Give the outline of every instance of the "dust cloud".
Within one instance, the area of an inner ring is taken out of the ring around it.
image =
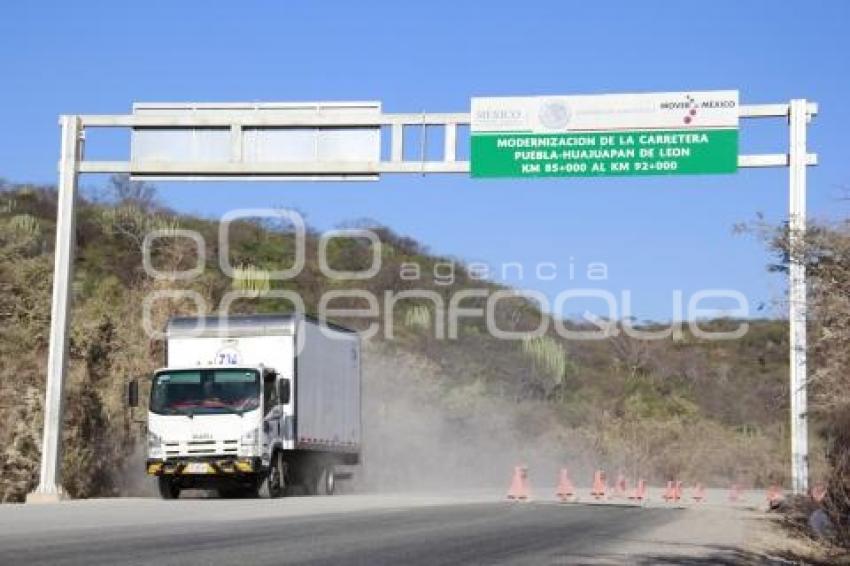
[[[559,468],[567,466],[576,485],[587,485],[597,463],[583,438],[557,424],[550,408],[535,402],[521,403],[487,394],[481,387],[459,386],[457,376],[447,374],[430,360],[384,343],[367,343],[363,345],[362,433],[363,437],[361,464],[354,472],[352,483],[344,482],[339,487],[345,492],[434,492],[461,489],[507,489],[515,465],[528,465],[531,486],[548,489],[555,485]],[[144,444],[140,442],[124,464],[126,469],[119,490],[125,496],[156,496],[155,481],[143,473],[145,457]]]
[[[480,386],[457,386],[458,380],[424,358],[393,348],[391,344],[364,343],[362,375],[363,447],[361,469],[357,472],[355,488],[359,491],[425,491],[479,488],[507,488],[515,465],[528,465],[531,486],[555,486],[559,468],[567,466],[575,483],[585,484],[595,464],[592,457],[582,455],[582,439],[569,437],[573,433],[553,424],[554,415],[539,403],[520,403],[486,394]]]
[[[119,495],[126,497],[158,497],[155,478],[147,475],[145,471],[146,455],[146,445],[144,441],[144,429],[140,431],[141,441],[137,442],[132,451],[123,463],[122,472],[116,479],[118,483],[117,488]]]

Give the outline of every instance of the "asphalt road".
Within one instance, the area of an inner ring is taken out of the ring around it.
[[[443,498],[356,495],[324,498],[295,498],[276,500],[103,500],[35,506],[0,506],[0,564],[54,565],[179,564],[361,564],[365,565],[472,564],[562,564],[597,563],[605,556],[617,563],[640,558],[622,554],[623,541],[637,541],[690,511],[672,509],[560,504],[548,502],[513,504],[487,497]]]

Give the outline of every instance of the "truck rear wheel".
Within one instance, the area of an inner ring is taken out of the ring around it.
[[[268,472],[261,481],[258,491],[261,498],[278,498],[283,496],[285,491],[286,465],[283,459],[281,452],[277,452],[272,458]]]
[[[165,476],[158,476],[158,490],[162,499],[170,500],[179,498],[180,488],[172,478]]]
[[[333,495],[335,488],[335,475],[333,465],[328,465],[319,468],[316,479],[315,493],[318,495]]]

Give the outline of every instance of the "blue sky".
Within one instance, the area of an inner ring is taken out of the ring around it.
[[[126,113],[134,101],[244,101],[381,100],[385,112],[468,111],[470,96],[740,89],[742,103],[782,102],[800,96],[819,102],[821,113],[810,129],[810,149],[819,153],[821,166],[809,169],[809,211],[817,219],[845,218],[850,204],[841,200],[850,178],[846,139],[850,118],[850,33],[850,2],[476,2],[145,2],[6,2],[0,8],[0,176],[12,181],[54,182],[58,149],[57,116],[62,113]],[[373,218],[445,255],[491,263],[519,262],[527,266],[525,279],[509,278],[517,286],[538,289],[552,297],[565,288],[595,286],[616,293],[630,289],[638,318],[670,319],[673,289],[682,289],[687,297],[702,288],[735,288],[749,298],[752,316],[783,315],[772,303],[784,296],[784,280],[765,271],[768,256],[759,241],[732,234],[732,226],[760,214],[777,223],[787,215],[787,170],[747,170],[725,176],[475,181],[459,176],[395,176],[373,183],[244,183],[160,184],[161,199],[178,210],[212,216],[236,207],[283,206],[301,209],[319,230],[364,217]],[[788,140],[783,121],[742,123],[741,152],[783,152]],[[91,158],[126,158],[126,135],[90,137]],[[532,276],[536,263],[557,263],[560,275],[555,281],[538,281]],[[583,277],[588,262],[606,262],[610,278],[602,283]],[[590,301],[573,309],[604,312],[602,305]],[[83,186],[102,185],[103,178],[83,177]]]

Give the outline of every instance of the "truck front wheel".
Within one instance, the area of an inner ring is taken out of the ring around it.
[[[258,490],[260,497],[267,498],[278,498],[284,495],[285,488],[286,466],[281,452],[277,452],[272,458],[270,464],[268,472],[261,482]]]
[[[158,489],[162,499],[170,500],[179,498],[180,488],[172,478],[165,476],[158,476]]]

